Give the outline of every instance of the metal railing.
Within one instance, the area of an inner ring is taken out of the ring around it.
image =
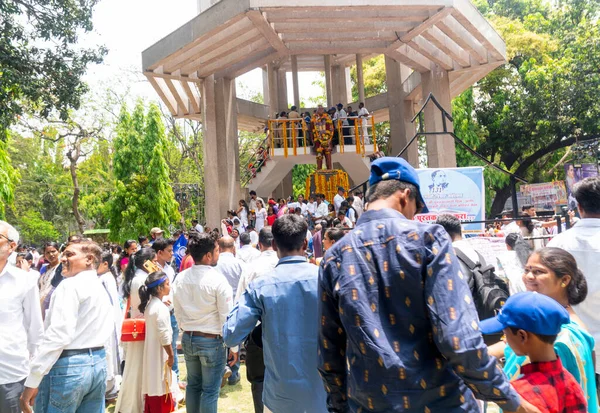
[[[313,144],[313,134],[311,123],[307,123],[304,119],[283,119],[268,120],[268,128],[270,132],[270,140],[269,151],[272,157],[274,156],[276,148],[283,148],[283,157],[305,155],[311,153],[311,148]],[[356,153],[365,156],[366,152],[366,145],[374,145],[373,152],[377,152],[375,120],[372,115],[367,117],[348,117],[344,119],[337,119],[333,121],[334,125],[334,140],[339,149],[340,153],[344,153],[348,147],[354,146]],[[344,125],[346,119],[348,124]]]
[[[270,138],[271,132],[267,131],[266,137],[256,147],[245,168],[242,169],[242,173],[240,179],[242,187],[246,187],[261,169],[265,164],[269,158],[270,154],[268,147],[271,137]]]

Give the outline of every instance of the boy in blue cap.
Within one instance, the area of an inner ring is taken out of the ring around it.
[[[569,314],[559,303],[547,296],[533,292],[522,292],[511,296],[507,301],[497,317],[481,321],[481,330],[483,334],[495,334],[503,331],[506,336],[506,343],[519,355],[527,355],[532,363],[521,367],[522,377],[511,383],[522,397],[545,413],[587,413],[587,402],[582,390],[575,379],[562,365],[554,350],[554,342],[563,324],[569,323]]]

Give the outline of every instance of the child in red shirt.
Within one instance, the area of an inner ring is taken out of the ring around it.
[[[507,343],[517,355],[527,355],[532,363],[521,367],[522,377],[511,383],[516,391],[526,400],[538,408],[543,413],[587,413],[587,401],[581,388],[575,379],[562,365],[554,350],[554,343],[562,325],[569,322],[569,314],[559,303],[547,296],[532,292],[523,292],[511,296],[507,301],[497,317],[482,321],[481,326],[482,334],[496,334],[504,330]]]

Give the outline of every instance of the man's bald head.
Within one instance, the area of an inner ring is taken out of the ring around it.
[[[221,252],[232,251],[234,250],[235,243],[234,239],[230,236],[225,236],[221,238],[220,238],[218,242],[219,246]]]

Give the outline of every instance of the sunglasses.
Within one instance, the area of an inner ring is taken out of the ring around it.
[[[0,237],[4,238],[9,242],[14,242],[13,240],[2,234],[0,234]]]

